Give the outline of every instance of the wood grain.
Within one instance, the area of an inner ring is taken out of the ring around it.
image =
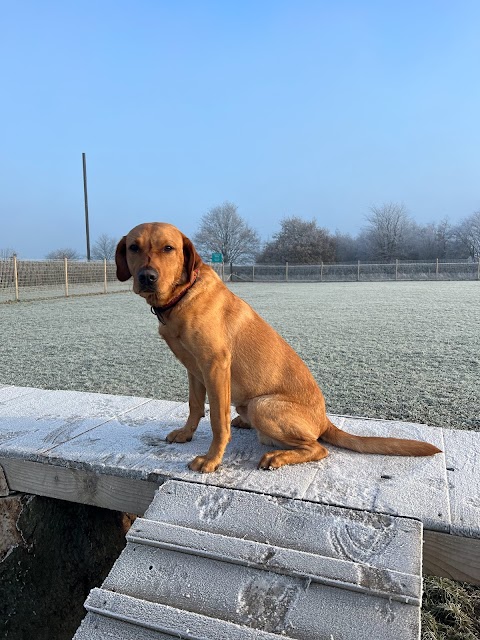
[[[134,514],[142,515],[153,499],[155,492],[158,488],[158,483],[145,481],[69,468],[10,458],[0,458],[0,464],[4,471],[8,486],[12,490],[81,503]]]
[[[480,584],[480,539],[461,537],[428,530],[424,530],[423,565],[423,571],[425,575],[433,575],[476,584]]]

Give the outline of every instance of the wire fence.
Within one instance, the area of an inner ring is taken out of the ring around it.
[[[132,283],[128,281],[124,283],[117,280],[115,263],[110,261],[86,262],[67,260],[51,260],[45,261],[19,260],[14,257],[10,259],[0,259],[0,302],[18,301],[86,295],[127,291],[132,288]]]
[[[236,265],[216,264],[212,265],[225,282],[349,282],[425,280],[480,280],[480,262],[458,261],[397,261],[390,263],[368,263],[360,262],[340,264],[332,263],[322,263],[317,265]],[[131,281],[119,282],[116,277],[116,267],[114,261],[87,262],[67,260],[49,261],[19,260],[14,257],[7,259],[0,259],[0,302],[20,301],[129,291],[132,287]]]
[[[425,280],[480,280],[480,262],[460,260],[443,261],[438,259],[431,261],[402,261],[398,260],[388,263],[359,262],[338,264],[334,263],[322,263],[318,265],[291,265],[287,262],[283,265],[238,265],[226,264],[212,265],[220,276],[226,281],[237,282],[359,282]]]

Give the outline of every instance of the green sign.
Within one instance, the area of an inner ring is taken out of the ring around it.
[[[214,252],[213,254],[212,252],[212,263],[221,263],[223,262],[223,258],[222,253],[218,252]]]

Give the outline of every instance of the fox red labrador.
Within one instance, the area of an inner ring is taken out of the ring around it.
[[[405,439],[355,436],[340,430],[327,417],[323,395],[308,368],[292,348],[245,302],[233,294],[224,284],[211,267],[202,262],[191,241],[175,227],[166,223],[147,223],[134,227],[119,243],[116,250],[117,277],[123,282],[133,276],[133,291],[145,299],[159,319],[159,334],[187,370],[189,383],[189,415],[184,427],[171,432],[167,437],[168,442],[184,443],[191,440],[204,413],[205,400],[208,393],[213,438],[208,452],[193,459],[189,466],[193,470],[206,473],[215,471],[220,464],[231,435],[230,404],[234,404],[239,415],[232,422],[233,426],[256,429],[260,442],[282,448],[265,453],[258,466],[264,469],[276,469],[284,465],[320,460],[329,454],[318,440],[359,452],[411,456],[426,456],[438,453],[439,449],[428,443]]]

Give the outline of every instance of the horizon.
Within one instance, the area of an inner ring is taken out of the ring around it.
[[[53,1],[40,5],[29,0],[21,5],[5,5],[3,10],[2,67],[5,99],[0,103],[0,116],[4,125],[0,158],[1,249],[12,248],[22,258],[44,258],[48,252],[68,246],[85,255],[82,153],[86,152],[91,246],[102,233],[118,238],[140,222],[155,219],[175,223],[189,238],[195,234],[206,211],[228,200],[237,205],[239,215],[267,241],[279,230],[282,218],[299,216],[331,231],[358,235],[371,206],[389,202],[404,203],[410,216],[421,226],[448,218],[453,226],[479,209],[480,143],[479,27],[480,5],[472,1],[407,3],[394,7],[376,1],[331,3],[304,0],[294,5],[285,1],[246,2],[235,6],[212,1],[175,4],[142,0],[134,5],[108,0],[100,5],[88,0],[80,6]]]

